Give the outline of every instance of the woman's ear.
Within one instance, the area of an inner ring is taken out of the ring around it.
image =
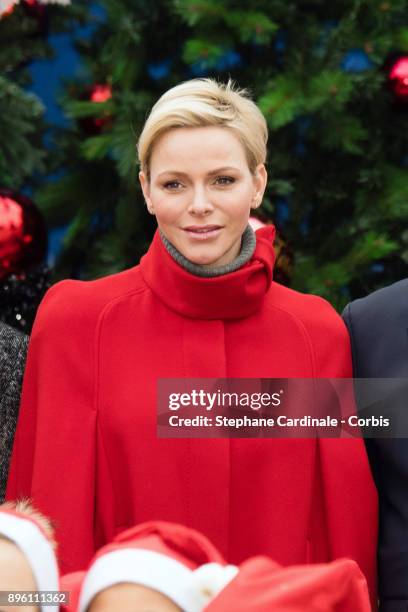
[[[144,172],[140,170],[139,175],[139,179],[141,186],[143,194],[147,207],[149,213],[153,215],[155,214],[151,199],[150,198],[150,184]]]
[[[252,209],[256,209],[261,205],[264,192],[266,187],[267,181],[267,172],[264,164],[259,164],[255,170],[253,177],[255,193],[254,194],[251,206]]]

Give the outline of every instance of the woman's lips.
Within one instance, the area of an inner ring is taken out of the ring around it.
[[[196,240],[206,240],[217,237],[220,233],[223,227],[219,226],[211,225],[213,226],[202,226],[204,227],[196,226],[191,226],[182,229],[188,234],[191,239]]]

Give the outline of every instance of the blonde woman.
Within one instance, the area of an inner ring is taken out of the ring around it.
[[[328,303],[317,297],[298,293],[273,282],[273,228],[267,227],[254,234],[247,222],[251,211],[261,205],[267,179],[266,160],[267,127],[263,115],[244,90],[208,79],[197,79],[181,84],[166,92],[153,107],[138,141],[140,180],[147,206],[159,225],[148,253],[130,270],[92,282],[64,281],[51,288],[40,307],[30,346],[21,412],[7,496],[32,495],[37,506],[56,522],[65,572],[83,568],[97,549],[125,528],[147,520],[175,521],[200,530],[217,545],[230,563],[239,563],[250,555],[267,554],[282,564],[325,562],[341,556],[356,559],[367,578],[374,601],[376,534],[376,497],[362,440],[158,439],[156,435],[156,391],[159,378],[352,377],[348,335],[342,320]]]

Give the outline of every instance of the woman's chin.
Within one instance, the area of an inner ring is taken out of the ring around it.
[[[219,265],[218,262],[221,256],[220,254],[214,255],[210,255],[209,253],[197,254],[187,250],[182,253],[191,263],[202,266],[208,266],[215,267]]]
[[[216,259],[210,258],[193,258],[187,257],[188,260],[197,265],[204,266],[216,267],[218,265],[217,261],[219,261]]]

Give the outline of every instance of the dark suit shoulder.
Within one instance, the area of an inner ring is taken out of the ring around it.
[[[408,449],[407,440],[402,438],[373,438],[366,441],[371,466],[379,494],[380,519],[379,532],[378,567],[379,593],[382,605],[381,610],[400,611],[408,609],[408,587],[406,577],[408,573],[408,549],[406,543],[406,536],[408,532],[408,490],[406,485],[408,477]],[[343,315],[352,339],[354,373],[356,377],[371,378],[405,378],[408,374],[408,278],[347,305]],[[380,412],[398,423],[399,415],[404,414],[406,407],[406,394],[403,386],[403,392],[399,395],[393,394],[379,405]]]
[[[344,311],[343,316],[349,330],[352,342],[354,371],[356,377],[397,377],[406,375],[408,362],[408,343],[407,339],[408,321],[408,278],[390,286],[379,290],[368,296],[350,303]]]
[[[359,317],[369,317],[370,320],[386,318],[402,313],[408,313],[408,278],[384,288],[379,289],[366,297],[356,300],[350,303],[347,309],[355,321]]]

